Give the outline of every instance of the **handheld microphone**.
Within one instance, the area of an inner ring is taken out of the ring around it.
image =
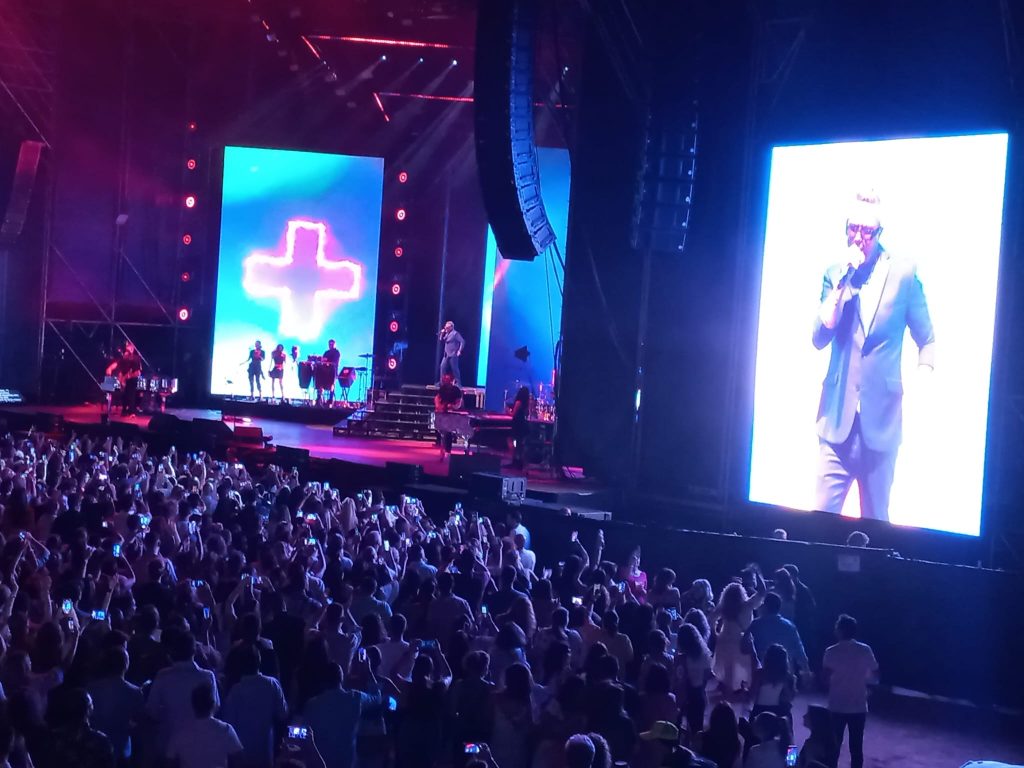
[[[840,289],[844,288],[850,281],[856,272],[857,268],[852,264],[848,264],[847,271],[839,280],[836,287]]]

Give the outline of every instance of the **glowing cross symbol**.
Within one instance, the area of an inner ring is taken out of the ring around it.
[[[243,260],[243,287],[249,295],[259,298],[276,298],[280,303],[280,318],[278,330],[282,337],[310,340],[316,339],[321,333],[335,303],[359,299],[362,283],[362,264],[348,260],[329,260],[325,254],[327,231],[325,223],[291,219],[287,224],[285,253],[281,257],[257,251]]]

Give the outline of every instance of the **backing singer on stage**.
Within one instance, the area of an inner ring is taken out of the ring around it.
[[[897,455],[902,437],[902,344],[907,328],[919,349],[919,370],[930,373],[934,366],[935,338],[924,291],[913,261],[889,254],[878,241],[882,232],[879,199],[873,194],[858,195],[846,223],[847,258],[825,272],[820,307],[813,331],[813,345],[819,350],[831,344],[829,368],[823,383],[817,418],[819,461],[816,489],[816,509],[840,513],[853,481],[859,482],[861,517],[888,520],[889,500]]]

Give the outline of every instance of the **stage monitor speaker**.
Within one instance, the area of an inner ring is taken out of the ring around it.
[[[299,467],[308,464],[310,460],[310,454],[308,450],[278,445],[275,449],[275,454],[273,459],[273,463],[282,468],[287,470],[293,467]]]
[[[469,492],[471,497],[481,500],[501,501],[514,504],[520,503],[525,499],[526,491],[526,477],[518,477],[504,476],[494,473],[478,473],[470,475]]]
[[[216,419],[208,419],[196,418],[191,421],[191,432],[194,436],[211,439],[217,442],[229,443],[234,441],[234,434],[229,426],[223,421]]]
[[[233,431],[234,440],[242,442],[263,445],[266,441],[263,431],[261,427],[256,427],[236,425]]]
[[[489,0],[479,4],[476,39],[474,101],[476,154],[484,204],[501,256],[506,259],[532,260],[555,242],[555,235],[543,204],[533,124],[533,79],[534,33],[538,11],[538,0]]]
[[[63,431],[65,425],[63,417],[58,414],[43,412],[37,412],[34,417],[33,421],[37,430],[46,433],[57,433]]]
[[[182,431],[184,424],[181,419],[174,415],[165,413],[158,413],[151,418],[148,424],[148,431],[168,436],[174,436],[179,435]]]
[[[491,473],[500,474],[502,460],[502,456],[491,454],[454,454],[450,455],[448,477],[462,479],[466,478],[474,473]]]
[[[42,152],[44,146],[41,142],[25,140],[21,143],[9,199],[3,222],[0,226],[0,244],[11,244],[18,238],[24,227]]]
[[[385,467],[385,473],[390,483],[397,485],[406,485],[419,483],[423,474],[423,467],[419,465],[408,464],[399,462],[386,462]]]

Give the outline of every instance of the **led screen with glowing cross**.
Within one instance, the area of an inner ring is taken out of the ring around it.
[[[360,354],[372,352],[383,177],[383,159],[259,148],[227,147],[225,153],[219,263],[211,383],[211,394],[249,395],[248,353],[258,338],[267,354],[263,367],[265,377],[270,369],[270,353],[278,343],[290,354],[285,368],[285,395],[291,398],[301,396],[290,353],[293,346],[299,347],[298,359],[324,353],[329,339],[335,339],[342,355],[342,365],[358,366]],[[269,379],[262,379],[264,393],[270,395]]]

